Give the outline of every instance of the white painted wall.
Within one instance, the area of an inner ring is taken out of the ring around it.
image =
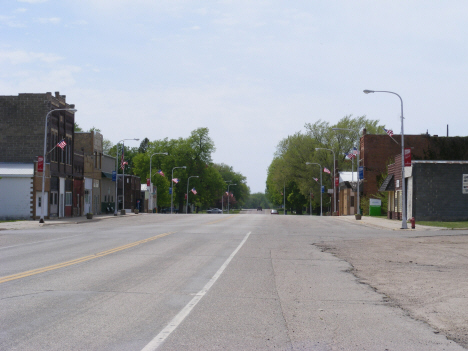
[[[3,176],[0,180],[0,220],[11,219],[30,219],[32,216],[32,212],[31,205],[32,197],[33,178],[29,177],[7,177]]]

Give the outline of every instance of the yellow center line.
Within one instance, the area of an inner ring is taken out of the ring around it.
[[[218,223],[223,221],[234,217],[238,215],[236,214],[237,215],[232,215],[226,218],[225,218],[215,221],[207,223],[205,224],[208,225]]]
[[[165,233],[149,238],[138,241],[115,248],[91,255],[68,261],[49,266],[23,272],[3,277],[0,278],[0,284],[6,282],[42,273],[73,265],[84,262],[111,254],[117,252],[149,242],[163,237],[172,234],[176,232],[168,232],[170,233]]]

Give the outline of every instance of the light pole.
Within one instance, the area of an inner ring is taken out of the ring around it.
[[[139,139],[138,138],[134,138],[132,139],[123,139],[119,141],[116,145],[116,174],[115,193],[115,207],[114,216],[117,216],[118,198],[118,185],[117,187],[118,179],[118,145],[121,141],[123,144],[125,140],[130,140],[139,141]],[[122,185],[123,195],[124,195],[124,176],[123,178]],[[123,205],[122,209],[124,209],[124,196],[123,196],[123,200],[122,203]]]
[[[199,178],[199,176],[190,176],[189,178],[188,176],[187,187],[187,192],[186,207],[186,214],[188,214],[188,207],[189,191],[189,182],[190,178]]]
[[[49,116],[52,112],[59,111],[68,111],[73,113],[77,112],[77,109],[71,108],[62,108],[60,109],[55,109],[50,111],[46,114],[45,121],[44,143],[43,158],[42,184],[41,210],[41,214],[40,218],[39,223],[44,223],[44,208],[45,204],[48,204],[48,200],[47,198],[47,203],[44,198],[45,196],[45,183],[46,161],[46,156],[47,134],[48,120]],[[49,174],[50,172],[50,166],[49,168]]]
[[[224,197],[224,192],[223,190],[222,199],[222,213],[224,213],[223,203]],[[230,183],[233,181],[231,180],[227,181],[224,182],[228,183]]]
[[[238,184],[229,184],[228,187],[228,214],[230,213],[230,209],[229,205],[230,201],[229,202],[230,198],[229,188],[231,185],[234,186]]]
[[[400,99],[401,105],[401,153],[402,175],[402,225],[401,229],[408,229],[407,225],[406,198],[405,174],[404,149],[404,122],[403,105],[403,101],[400,95],[394,92],[388,91],[384,91],[364,90],[363,92],[366,94],[378,92],[384,93],[388,93],[396,95]]]
[[[316,163],[314,163],[306,162],[306,165],[318,165],[320,169],[320,216],[322,216],[322,166],[320,164]]]
[[[356,131],[352,129],[344,128],[332,128],[332,130],[337,131],[341,130],[342,131],[349,131],[354,132],[356,136],[358,141],[358,148],[359,152],[357,156],[357,213],[360,214],[360,190],[359,182],[360,184],[359,169],[360,147],[360,139],[359,132]]]
[[[173,179],[173,173],[175,169],[181,168],[186,169],[186,166],[183,166],[179,167],[175,167],[172,169],[171,180],[171,215],[173,212],[173,195],[174,191],[173,184],[174,183],[173,181],[174,177]]]
[[[283,214],[286,215],[285,199],[285,180],[284,182],[283,197],[283,207],[284,209]]]
[[[333,176],[333,184],[334,202],[334,210],[336,213],[336,186],[335,179],[336,175],[335,162],[335,154],[333,150],[325,148],[315,148],[315,150],[327,150],[332,152],[333,154],[333,171],[334,169]]]
[[[153,197],[152,192],[153,194],[152,183],[152,172],[151,174],[152,168],[152,157],[155,155],[166,155],[167,157],[168,153],[167,152],[164,152],[160,153],[155,153],[151,154],[150,159],[150,201],[151,199],[149,209],[152,213],[153,207]]]

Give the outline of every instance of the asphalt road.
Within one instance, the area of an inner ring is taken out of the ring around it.
[[[351,267],[348,263],[321,249],[315,243],[372,238],[410,236],[407,232],[374,229],[338,221],[331,217],[270,215],[267,211],[254,211],[239,215],[140,215],[79,224],[48,226],[37,229],[0,231],[0,350],[300,350],[463,350],[463,348],[422,322],[413,319],[403,310],[389,303],[384,296],[365,284],[361,284],[349,271]]]

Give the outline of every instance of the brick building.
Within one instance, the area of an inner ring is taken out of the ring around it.
[[[75,147],[78,149],[83,151],[84,163],[84,213],[101,214],[101,191],[102,169],[103,147],[103,137],[100,133],[93,131],[89,132],[79,132],[75,133]]]
[[[45,117],[51,110],[68,108],[73,109],[74,105],[66,103],[66,95],[61,95],[57,91],[54,96],[50,92],[35,94],[20,94],[16,96],[0,96],[0,128],[2,132],[0,136],[0,162],[35,163],[35,170],[33,186],[33,218],[39,218],[42,204],[42,172],[37,172],[37,157],[43,155],[44,139]],[[45,162],[46,178],[45,191],[47,200],[44,207],[47,217],[63,217],[72,215],[73,194],[74,128],[74,112],[62,110],[50,113],[47,131],[47,154]],[[68,145],[63,149],[55,147],[62,139]]]
[[[405,167],[406,202],[407,218],[414,217],[418,220],[439,221],[468,221],[468,161],[463,161],[417,160],[412,162],[411,167]],[[389,196],[387,218],[401,220],[402,216],[402,178],[401,155],[396,155],[394,164],[389,165],[388,175],[379,191],[387,191]]]
[[[378,192],[379,186],[387,172],[387,166],[395,162],[394,159],[395,155],[401,155],[401,135],[396,134],[391,138],[385,134],[367,134],[364,128],[360,141],[360,156],[361,160],[360,165],[363,166],[364,174],[364,180],[361,191],[363,196],[371,195]],[[468,160],[468,137],[440,137],[436,135],[432,136],[428,134],[421,134],[419,135],[404,135],[404,144],[405,148],[411,148],[412,160]]]

